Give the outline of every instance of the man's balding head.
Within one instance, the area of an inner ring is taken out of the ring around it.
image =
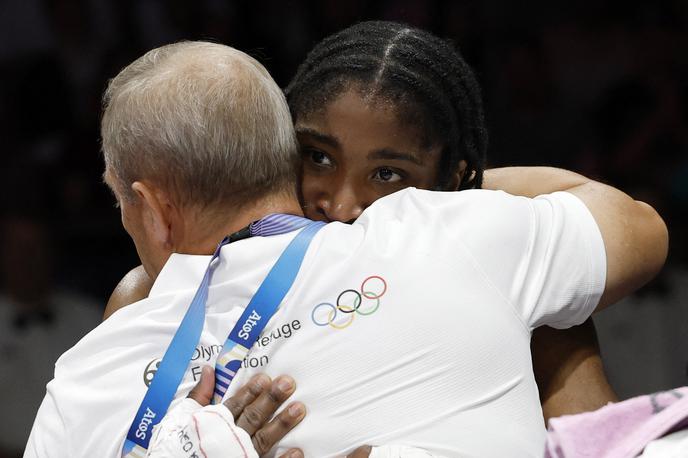
[[[101,128],[103,150],[108,175],[115,186],[121,187],[123,198],[131,197],[131,184],[137,181],[148,181],[169,192],[180,206],[196,206],[200,208],[219,208],[246,204],[275,192],[286,190],[292,191],[295,186],[298,151],[289,111],[282,92],[262,65],[246,54],[227,46],[205,42],[181,42],[152,50],[122,70],[109,84],[104,96],[104,111]]]

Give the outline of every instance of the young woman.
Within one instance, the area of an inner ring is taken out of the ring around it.
[[[427,32],[398,23],[374,21],[357,24],[323,40],[311,51],[286,90],[303,156],[302,203],[306,217],[328,221],[352,221],[379,198],[409,186],[440,191],[459,191],[482,187],[530,197],[559,190],[563,173],[549,168],[513,168],[484,170],[487,135],[479,86],[471,69],[451,45]],[[564,331],[555,331],[549,328],[535,331],[532,345],[535,371],[540,390],[545,418],[594,409],[616,399],[604,376],[592,322],[588,321],[584,326]],[[136,268],[119,284],[106,308],[106,317],[121,307],[147,296],[151,283],[141,268]]]
[[[428,32],[397,23],[372,21],[355,25],[324,39],[311,51],[286,90],[303,156],[302,197],[306,217],[328,221],[352,221],[377,199],[406,187],[452,191],[482,187],[532,197],[562,189],[561,174],[555,170],[543,168],[512,168],[484,170],[487,137],[480,88],[471,69],[450,44]],[[564,331],[541,327],[533,333],[532,353],[545,418],[595,409],[617,399],[604,374],[593,323],[589,319],[583,326]]]

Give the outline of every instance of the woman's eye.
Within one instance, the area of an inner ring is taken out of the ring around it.
[[[381,168],[376,171],[374,178],[376,180],[384,182],[396,182],[401,180],[402,176],[398,173],[388,168]]]
[[[306,150],[306,154],[310,159],[313,163],[324,166],[331,166],[332,162],[328,155],[322,151],[316,150]]]

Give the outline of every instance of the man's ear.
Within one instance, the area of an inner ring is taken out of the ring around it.
[[[166,248],[172,248],[173,244],[172,235],[172,220],[175,209],[167,193],[148,182],[137,181],[131,184],[132,191],[137,195],[142,206],[141,212],[142,222],[145,229],[154,241]]]
[[[455,191],[458,190],[466,172],[467,167],[467,163],[465,160],[461,160],[456,171],[451,175],[447,188],[449,190]]]

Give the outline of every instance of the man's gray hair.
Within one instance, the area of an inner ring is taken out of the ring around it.
[[[180,42],[149,51],[124,69],[110,82],[103,98],[103,116],[101,125],[102,147],[107,168],[121,185],[125,198],[131,198],[131,185],[134,181],[148,179],[171,193],[181,205],[196,205],[204,207],[228,203],[240,205],[278,191],[295,188],[298,150],[290,113],[282,92],[262,65],[246,54],[227,46],[206,42]]]

